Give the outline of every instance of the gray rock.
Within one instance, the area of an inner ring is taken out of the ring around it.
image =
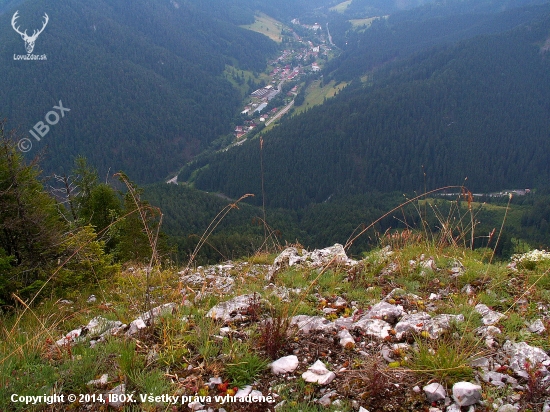
[[[334,322],[332,322],[321,316],[317,316],[297,315],[292,318],[290,324],[292,326],[296,326],[299,331],[307,334],[313,331],[335,331],[337,328]]]
[[[441,400],[444,400],[446,396],[446,392],[444,388],[441,384],[437,383],[431,383],[431,384],[424,386],[423,389],[429,402],[437,402]]]
[[[483,337],[488,337],[493,338],[501,334],[501,330],[497,327],[493,326],[484,326],[480,327],[475,330],[476,334],[480,335]]]
[[[453,276],[455,277],[463,275],[465,273],[465,269],[461,262],[457,260],[456,259],[453,263],[452,267],[450,268],[451,276]]]
[[[55,343],[59,346],[63,346],[70,345],[85,341],[88,338],[99,336],[102,334],[109,333],[114,329],[120,328],[123,322],[117,321],[111,321],[99,316],[97,316],[91,320],[86,326],[73,330]]]
[[[475,290],[474,289],[470,284],[466,284],[461,290],[461,292],[467,294],[465,295],[471,296],[475,294]]]
[[[401,339],[405,333],[418,333],[424,330],[424,326],[425,322],[429,322],[431,320],[431,316],[424,312],[420,312],[412,314],[405,314],[401,319],[395,326],[396,336],[397,339]]]
[[[323,395],[318,401],[319,404],[325,407],[329,407],[331,404],[332,403],[331,398],[333,396],[337,393],[334,392],[334,390]]]
[[[332,261],[334,261],[334,264],[348,266],[353,266],[358,263],[355,260],[348,258],[343,246],[337,243],[335,245],[322,249],[317,249],[312,252],[308,254],[308,258],[311,259],[311,266],[315,267],[319,267],[324,266],[328,264]]]
[[[464,317],[462,314],[458,315],[446,314],[440,314],[425,323],[424,328],[432,339],[437,339],[445,331],[450,328],[452,322],[456,322],[456,323],[464,321]]]
[[[519,407],[514,406],[510,404],[507,404],[500,406],[497,412],[517,412],[519,411]]]
[[[461,412],[461,410],[460,406],[454,403],[453,404],[449,406],[446,408],[446,412]]]
[[[548,401],[543,405],[542,412],[550,412],[550,401]]]
[[[550,357],[540,348],[531,346],[524,342],[514,343],[510,341],[506,341],[502,348],[504,353],[510,357],[509,367],[521,376],[525,376],[525,365],[528,360],[532,366],[539,364],[547,366],[550,365]]]
[[[403,307],[399,305],[393,305],[383,301],[374,305],[362,318],[369,319],[380,319],[392,324],[396,323],[399,318],[403,313]]]
[[[297,265],[303,265],[314,268],[323,267],[329,264],[348,266],[354,266],[358,262],[347,257],[344,248],[341,244],[336,244],[332,246],[322,249],[317,249],[311,252],[307,252],[303,250],[301,255],[296,248],[292,247],[286,249],[277,257],[269,270],[267,278],[271,281],[274,275],[287,268]]]
[[[378,319],[362,319],[352,324],[352,329],[360,329],[365,335],[373,337],[379,339],[383,339],[389,336],[389,332],[392,328],[390,324],[382,320]]]
[[[339,339],[340,337],[340,344],[343,348],[350,349],[354,347],[355,345],[355,340],[348,330],[346,329],[342,329],[338,334]]]
[[[194,289],[201,289],[204,287],[209,294],[216,292],[225,294],[231,292],[233,289],[235,281],[231,276],[221,276],[210,274],[202,275],[204,274],[196,273],[195,274],[183,276],[180,278],[183,284]]]
[[[116,400],[111,401],[111,397],[109,397],[109,394],[124,395],[125,395],[125,392],[126,388],[125,384],[121,384],[110,391],[109,390],[107,398],[108,400],[108,404],[113,407],[117,409],[122,407],[124,404],[124,402]]]
[[[504,314],[491,310],[487,305],[483,304],[477,304],[475,307],[476,312],[478,312],[482,317],[482,321],[484,325],[493,325],[497,323],[501,319],[506,316]]]
[[[482,375],[482,379],[486,382],[490,383],[498,387],[504,387],[507,385],[511,385],[513,386],[517,385],[517,380],[514,378],[508,375],[496,372],[491,371],[487,371]]]
[[[239,399],[248,396],[252,391],[252,386],[248,385],[244,387],[240,389],[239,388],[237,392],[234,396]]]
[[[453,385],[453,398],[459,406],[467,406],[472,405],[478,402],[481,398],[481,386],[468,382],[458,382]]]
[[[233,321],[242,321],[247,318],[241,312],[245,311],[258,299],[258,295],[252,294],[244,294],[246,295],[241,295],[227,301],[219,303],[210,309],[206,316],[216,320],[221,320],[225,323]]]
[[[541,319],[537,319],[539,320],[536,320],[528,326],[528,328],[529,332],[533,333],[540,334],[544,333],[546,330],[546,326],[545,328],[544,324]]]
[[[147,327],[147,325],[144,320],[140,317],[131,322],[128,330],[126,333],[127,336],[131,336],[138,332],[138,331]]]

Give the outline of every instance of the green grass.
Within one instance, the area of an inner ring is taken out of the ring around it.
[[[462,380],[469,380],[473,378],[473,370],[469,364],[477,355],[475,346],[471,347],[471,342],[466,342],[441,339],[435,342],[417,338],[416,343],[416,350],[411,359],[407,365],[413,372],[433,378],[437,379],[441,382],[445,382],[449,385]]]
[[[249,352],[235,357],[231,362],[226,365],[225,373],[232,386],[236,386],[240,388],[253,383],[256,378],[267,368],[268,362],[256,354]]]
[[[331,11],[335,11],[339,13],[344,13],[345,11],[352,2],[352,0],[346,0],[341,3],[337,4],[337,5],[330,8]]]
[[[268,37],[272,40],[278,43],[282,43],[282,30],[284,26],[281,22],[263,13],[258,13],[255,17],[255,22],[250,25],[244,25],[240,26],[240,27],[260,33]]]
[[[300,106],[294,108],[294,113],[298,114],[303,112],[312,107],[323,104],[324,100],[332,97],[341,90],[348,84],[346,83],[340,83],[336,84],[335,80],[321,87],[320,81],[314,81],[307,89],[304,103]]]

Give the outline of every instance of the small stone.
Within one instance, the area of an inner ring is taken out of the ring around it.
[[[248,385],[243,388],[238,390],[236,394],[234,396],[239,399],[247,396],[251,393],[252,389],[252,386]]]
[[[353,337],[347,329],[342,329],[338,334],[339,339],[340,337],[340,344],[343,348],[348,349],[352,349],[355,345],[355,341]]]
[[[332,392],[326,394],[318,400],[318,403],[325,407],[326,407],[330,406],[332,402],[331,399]]]
[[[519,410],[519,408],[510,404],[505,404],[498,408],[497,412],[518,412]]]
[[[283,357],[275,361],[271,365],[271,369],[273,374],[278,374],[291,373],[295,371],[299,364],[299,361],[296,355],[290,355],[289,356]]]
[[[453,385],[453,398],[459,406],[467,406],[472,405],[478,402],[481,398],[481,386],[468,382],[458,382]]]
[[[110,394],[119,395],[120,396],[115,397],[113,397],[107,396],[108,402],[109,405],[117,409],[122,407],[124,403],[123,401],[122,401],[117,400],[122,398],[120,395],[125,395],[126,384],[121,384],[110,391],[109,390],[108,395]],[[111,399],[118,399],[116,400],[117,401],[111,401]]]
[[[361,406],[359,409],[359,412],[368,412],[370,411]]]
[[[199,411],[199,410],[204,408],[205,405],[204,405],[197,401],[193,401],[195,402],[188,403],[188,407],[193,411]]]
[[[499,322],[501,318],[505,317],[505,315],[501,313],[494,311],[484,304],[477,304],[475,307],[476,312],[478,312],[482,317],[482,321],[484,325],[493,325]]]
[[[539,319],[535,321],[528,326],[528,330],[532,333],[540,334],[544,333],[546,329],[541,319]]]
[[[421,391],[421,389],[418,385],[413,387],[413,391],[416,393],[420,393]]]
[[[514,386],[517,385],[517,380],[509,375],[497,372],[489,371],[482,374],[482,379],[486,382],[490,383],[498,387],[505,387],[506,385],[510,385]]]
[[[465,295],[471,296],[475,294],[475,291],[470,284],[466,284],[461,290],[461,292],[467,294]]]
[[[99,388],[106,386],[108,382],[108,374],[104,374],[98,379],[89,381],[86,386],[101,387]]]
[[[307,371],[302,374],[302,377],[306,382],[317,383],[321,385],[326,385],[333,381],[336,376],[334,372],[330,372],[323,363],[318,359]]]
[[[96,296],[92,294],[92,296],[91,294],[87,300],[87,303],[93,303],[97,301],[97,300]]]
[[[211,377],[207,385],[212,389],[217,385],[223,384],[223,381],[221,377]]]
[[[444,400],[446,396],[446,392],[444,388],[441,384],[437,383],[431,383],[431,384],[424,386],[424,388],[423,389],[429,402],[437,402],[441,400]]]

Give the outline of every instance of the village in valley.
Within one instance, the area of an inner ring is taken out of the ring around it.
[[[256,89],[247,96],[240,120],[234,131],[235,140],[233,145],[239,145],[243,143],[251,132],[270,125],[284,115],[293,107],[296,96],[308,76],[318,76],[324,64],[331,56],[332,46],[328,27],[324,28],[319,24],[307,25],[302,23],[297,19],[293,19],[291,27],[286,27],[281,30],[281,38],[284,49],[277,58],[269,62],[268,69],[268,79],[263,86]]]

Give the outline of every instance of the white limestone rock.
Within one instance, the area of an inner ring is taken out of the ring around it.
[[[235,280],[229,276],[221,276],[210,274],[195,273],[195,274],[183,276],[180,278],[183,284],[194,289],[201,289],[205,286],[210,294],[214,292],[226,294],[231,292],[234,288]]]
[[[457,315],[447,314],[441,314],[424,323],[424,330],[427,331],[431,339],[438,339],[441,334],[445,331],[450,328],[452,322],[458,323],[464,321],[464,316],[461,314]]]
[[[277,375],[278,374],[291,373],[295,371],[299,364],[299,361],[296,355],[291,355],[280,358],[275,361],[270,365],[272,373]]]
[[[477,304],[475,307],[476,312],[478,312],[482,317],[482,321],[484,325],[493,325],[499,322],[505,315],[501,313],[494,311],[484,304]]]
[[[389,335],[389,331],[393,328],[390,324],[382,320],[378,319],[365,319],[363,318],[352,324],[352,329],[360,329],[365,335],[379,339],[384,339]]]
[[[285,249],[275,260],[268,272],[267,279],[271,281],[274,275],[287,268],[297,265],[303,265],[316,268],[325,266],[329,264],[341,265],[349,267],[354,266],[358,262],[347,257],[344,248],[341,244],[336,244],[332,246],[322,249],[317,249],[311,252],[303,250],[300,254],[297,249],[293,247]]]
[[[369,319],[380,319],[392,324],[396,323],[403,313],[403,307],[400,305],[393,305],[383,301],[374,305],[362,318]]]
[[[532,366],[540,364],[546,369],[550,364],[550,356],[546,354],[546,352],[540,348],[531,346],[524,342],[514,343],[510,341],[506,341],[502,348],[503,352],[510,357],[509,367],[522,377],[528,377],[525,367],[526,362],[529,361]]]
[[[446,392],[444,388],[441,384],[435,382],[430,384],[423,387],[424,392],[429,402],[437,402],[441,400],[444,400],[446,396]]]
[[[541,319],[538,319],[531,323],[528,327],[529,332],[533,333],[540,334],[544,333],[546,330],[546,328],[544,324]]]
[[[235,395],[234,396],[239,399],[247,396],[251,393],[252,389],[252,386],[248,385],[243,388],[239,389]]]
[[[520,408],[510,404],[506,404],[501,406],[500,406],[497,412],[518,412]]]
[[[506,385],[510,385],[514,386],[517,385],[517,380],[509,375],[496,372],[492,371],[488,371],[482,374],[482,378],[484,381],[498,387],[505,387]]]
[[[327,385],[334,380],[336,376],[333,372],[329,371],[323,363],[318,359],[307,371],[302,374],[302,378],[307,382],[313,383],[317,383],[321,385]]]
[[[355,340],[348,330],[347,329],[343,329],[337,334],[340,339],[339,343],[343,348],[350,349],[354,347],[355,345]]]
[[[313,331],[335,331],[337,327],[336,327],[335,323],[330,321],[323,317],[319,316],[297,315],[292,318],[290,324],[292,326],[296,326],[299,331],[307,334]]]
[[[481,386],[468,382],[458,382],[453,385],[453,398],[459,406],[467,406],[472,405],[478,402],[481,398]]]
[[[114,396],[113,398],[109,397],[109,394],[124,395],[126,390],[126,385],[125,384],[121,384],[114,388],[110,391],[107,393],[107,397],[108,403],[111,406],[116,409],[121,408],[124,404],[125,403],[119,400],[115,400]],[[117,398],[120,399],[120,396]],[[111,399],[113,399],[113,400],[112,402]]]
[[[397,339],[401,339],[405,333],[420,333],[424,328],[424,323],[431,321],[431,316],[424,312],[419,312],[417,313],[409,314],[405,314],[401,319],[395,326],[396,336]]]
[[[98,379],[94,380],[90,380],[87,384],[87,386],[93,387],[102,388],[106,386],[108,382],[108,374],[104,374]]]
[[[245,316],[241,313],[247,310],[251,306],[254,301],[258,299],[258,295],[252,294],[244,294],[246,295],[241,295],[227,301],[219,303],[210,309],[206,316],[216,320],[221,320],[225,323],[245,320]]]

